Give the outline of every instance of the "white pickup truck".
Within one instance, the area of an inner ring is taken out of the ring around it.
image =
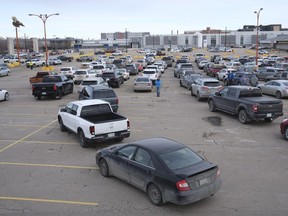
[[[90,100],[74,101],[69,103],[63,108],[59,110],[58,115],[58,122],[60,126],[61,131],[69,130],[79,135],[80,141],[80,145],[84,148],[88,147],[95,142],[98,142],[110,140],[116,140],[121,141],[125,138],[130,136],[130,123],[128,119],[118,114],[114,113],[109,103],[102,100],[94,99],[96,100]]]

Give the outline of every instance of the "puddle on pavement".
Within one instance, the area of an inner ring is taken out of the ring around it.
[[[203,120],[209,123],[214,126],[222,126],[222,119],[220,117],[216,116],[209,116],[211,117],[206,117],[202,118]]]

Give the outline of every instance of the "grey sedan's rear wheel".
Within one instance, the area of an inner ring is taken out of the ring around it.
[[[215,112],[216,110],[215,104],[213,100],[211,100],[213,99],[209,100],[209,109],[211,112]]]
[[[80,146],[84,148],[88,148],[89,146],[89,144],[87,140],[83,131],[81,129],[79,132],[79,136]]]
[[[9,93],[7,91],[4,96],[4,101],[8,101],[9,99]]]
[[[277,97],[275,98],[281,99],[282,97],[282,95],[280,91],[277,91],[275,95]]]
[[[284,130],[284,137],[288,142],[288,128],[287,126]]]
[[[163,203],[162,195],[161,191],[158,186],[157,186],[154,184],[150,184],[148,187],[147,193],[150,200],[152,204],[156,205],[157,206],[161,206]]]
[[[106,177],[110,176],[109,171],[109,167],[105,159],[101,158],[103,159],[100,159],[99,164],[100,172],[102,175],[102,176]]]
[[[238,118],[240,122],[240,123],[245,124],[247,123],[248,119],[247,113],[246,110],[242,109],[238,114]]]

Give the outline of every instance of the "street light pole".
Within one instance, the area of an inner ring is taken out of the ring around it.
[[[255,46],[256,50],[256,65],[258,68],[258,63],[259,47],[259,17],[260,13],[263,9],[264,8],[260,8],[258,12],[256,11],[253,12],[256,14],[257,14],[257,19],[256,34],[256,48]]]
[[[127,39],[128,41],[127,28],[125,28],[125,32],[126,46],[126,53],[128,53],[128,47],[127,49],[128,44]]]
[[[50,15],[44,14],[37,15],[35,14],[27,14],[30,16],[34,16],[38,17],[43,21],[44,29],[44,35],[45,49],[46,54],[45,63],[47,68],[48,64],[48,51],[47,44],[46,29],[46,22],[49,17],[55,15],[59,15],[59,13],[56,13],[52,14],[48,14]]]

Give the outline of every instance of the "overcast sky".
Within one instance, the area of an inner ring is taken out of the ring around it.
[[[125,32],[125,30],[132,32],[149,32],[152,34],[171,34],[171,30],[175,35],[178,29],[179,34],[183,34],[187,30],[202,30],[209,26],[213,29],[221,29],[236,30],[243,27],[243,25],[256,25],[257,17],[253,12],[263,8],[260,14],[260,25],[281,24],[283,28],[288,28],[288,14],[287,12],[288,4],[287,0],[243,0],[239,1],[225,0],[152,0],[79,0],[13,0],[2,3],[0,17],[0,37],[15,37],[16,33],[15,28],[12,24],[11,16],[16,16],[25,26],[18,29],[19,38],[28,37],[44,38],[43,23],[39,17],[28,16],[28,14],[47,14],[60,13],[60,16],[53,16],[49,17],[46,23],[47,31],[47,38],[59,37],[60,38],[69,37],[85,39],[100,39],[102,32]]]

